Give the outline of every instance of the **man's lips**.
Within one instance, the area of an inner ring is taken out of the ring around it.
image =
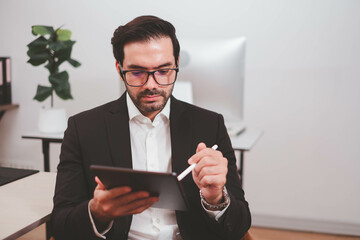
[[[161,95],[143,95],[142,98],[147,101],[153,101],[157,100],[160,96]]]

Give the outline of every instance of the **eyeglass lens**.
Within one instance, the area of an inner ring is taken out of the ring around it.
[[[128,84],[135,86],[140,86],[144,84],[148,79],[150,76],[148,75],[153,75],[153,78],[154,76],[156,82],[161,85],[167,85],[172,84],[175,80],[176,70],[172,69],[163,69],[152,72],[144,71],[129,71],[125,73],[125,78]]]

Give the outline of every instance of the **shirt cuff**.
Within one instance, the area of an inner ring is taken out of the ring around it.
[[[90,203],[89,201],[88,208],[88,212],[89,216],[93,229],[94,232],[96,236],[102,238],[102,239],[106,239],[106,238],[105,234],[112,228],[113,224],[114,221],[112,220],[109,224],[109,225],[103,232],[99,233],[97,229],[91,213],[90,208]]]
[[[215,211],[209,210],[205,208],[202,202],[201,202],[203,209],[206,211],[210,218],[215,219],[218,223],[219,221],[219,220],[223,215],[229,206],[231,204],[229,203],[223,210],[219,211],[220,210]]]
[[[210,210],[206,209],[206,208],[201,200],[201,204],[204,210],[206,211],[210,218],[215,219],[218,223],[219,221],[219,220],[223,215],[230,205],[231,201],[229,197],[229,202],[227,206],[222,210],[221,211],[219,210]],[[224,187],[225,189],[225,186]]]

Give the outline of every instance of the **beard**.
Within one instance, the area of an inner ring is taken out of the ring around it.
[[[162,110],[166,104],[169,98],[172,93],[174,85],[172,85],[170,89],[168,91],[160,89],[155,89],[149,90],[151,89],[146,89],[138,94],[139,95],[135,95],[126,87],[130,97],[134,103],[136,107],[140,110],[140,112],[146,113],[150,113]],[[146,102],[142,101],[142,97],[147,96],[153,96],[155,95],[159,96],[160,100],[150,102]]]

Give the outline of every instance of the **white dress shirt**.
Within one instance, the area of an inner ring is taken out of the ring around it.
[[[129,120],[132,160],[133,169],[137,170],[161,172],[171,172],[171,149],[170,126],[169,116],[170,114],[170,101],[168,101],[162,111],[152,121],[148,118],[142,115],[127,94],[127,103],[129,114]],[[171,210],[153,208],[149,208],[141,213],[133,216],[128,239],[162,239],[166,240],[171,239],[179,232],[175,214],[175,211]]]
[[[171,163],[171,148],[170,125],[169,114],[170,116],[170,99],[166,104],[162,111],[155,117],[153,121],[141,114],[127,93],[126,93],[129,118],[130,135],[132,159],[132,165],[134,170],[152,171],[159,172],[171,172],[172,168]],[[149,208],[141,213],[133,215],[132,221],[129,233],[128,239],[140,240],[149,239],[167,240],[172,239],[181,239],[176,219],[175,211],[171,210],[153,208]],[[96,228],[89,209],[89,214],[95,234],[100,237],[106,239],[105,234],[111,229],[113,221],[104,232],[99,233]],[[209,216],[217,220],[221,217],[227,208],[221,211],[210,211],[203,208],[208,212]]]

